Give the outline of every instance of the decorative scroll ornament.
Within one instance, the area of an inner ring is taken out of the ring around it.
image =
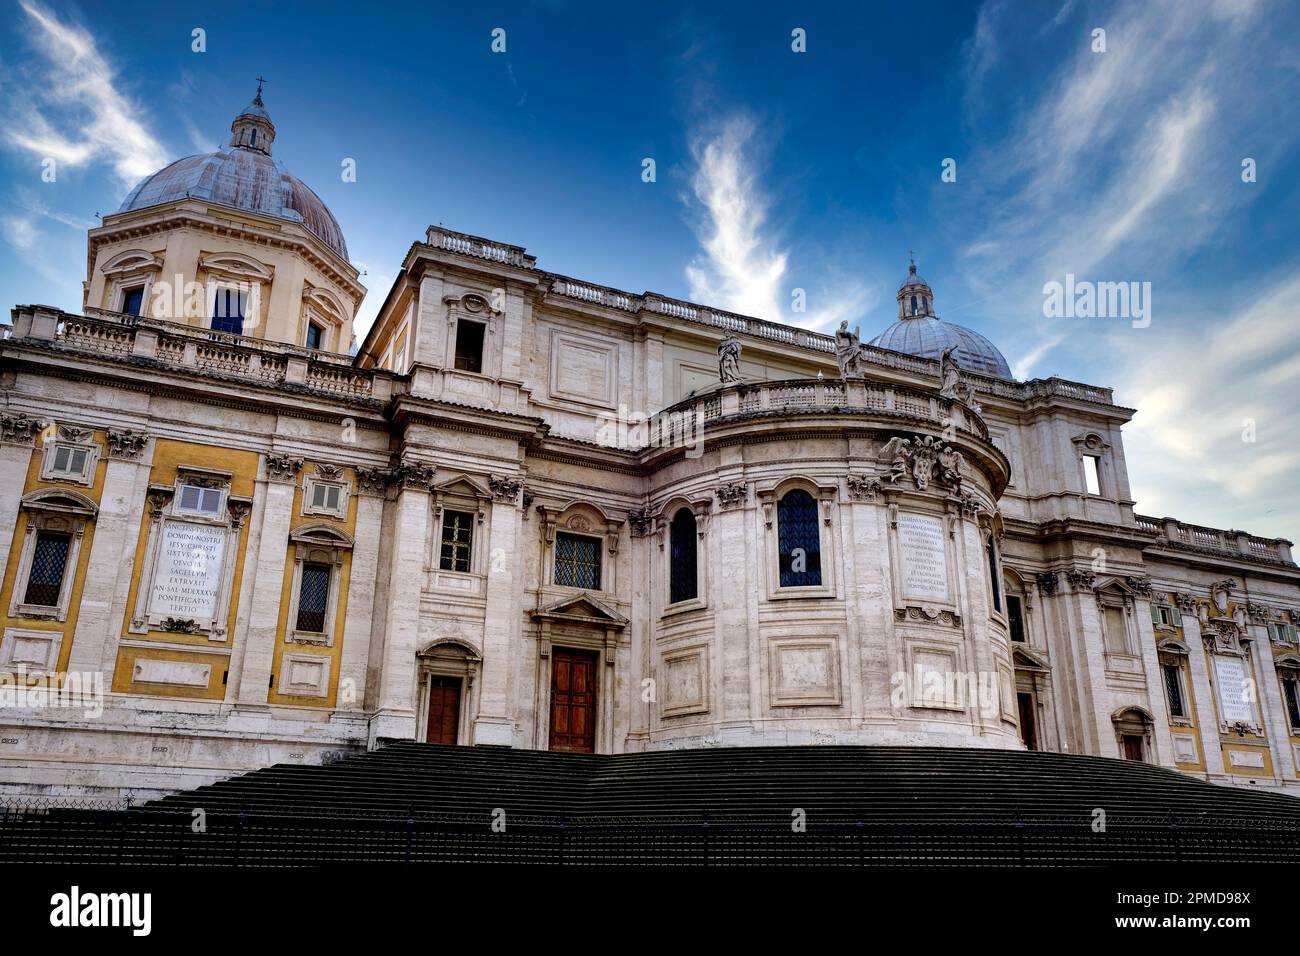
[[[356,470],[359,490],[361,494],[376,496],[383,496],[386,488],[393,475],[389,469],[377,467],[358,466]]]
[[[627,519],[629,526],[634,537],[643,537],[649,532],[652,522],[648,510],[644,509],[628,511]]]
[[[393,481],[403,488],[429,491],[436,475],[434,466],[413,462],[404,462],[393,471]]]
[[[1203,635],[1204,641],[1209,645],[1212,652],[1240,655],[1246,654],[1246,647],[1249,643],[1249,638],[1235,622],[1229,619],[1219,618],[1209,619],[1206,631]]]
[[[1246,611],[1251,622],[1258,625],[1262,625],[1267,624],[1272,615],[1271,610],[1268,606],[1252,602],[1247,604]]]
[[[847,484],[849,496],[855,500],[876,501],[883,490],[883,485],[879,478],[856,475],[848,475]]]
[[[720,484],[715,490],[715,494],[722,508],[730,508],[744,504],[747,499],[748,487],[746,483],[742,481]]]
[[[1150,577],[1142,575],[1128,575],[1124,580],[1126,585],[1134,596],[1141,598],[1148,599],[1152,598],[1152,583]]]
[[[894,613],[896,621],[908,620],[935,623],[960,628],[962,624],[961,616],[951,610],[927,605],[914,606],[910,605],[903,608],[895,608]]]
[[[271,454],[265,456],[267,476],[269,480],[284,482],[293,482],[303,465],[303,459],[285,455],[279,456]]]
[[[1079,569],[1071,569],[1066,572],[1066,578],[1071,587],[1076,591],[1088,590],[1095,587],[1096,579],[1096,575],[1092,572]]]
[[[117,430],[109,428],[106,432],[106,436],[109,458],[129,460],[139,459],[149,439],[148,433],[131,429]]]
[[[932,480],[947,487],[955,493],[960,493],[964,463],[961,453],[938,438],[931,436],[917,436],[912,438],[893,437],[880,451],[877,459],[887,467],[881,476],[883,480],[893,485],[910,476],[919,490],[926,491]]]
[[[251,502],[244,499],[227,498],[227,508],[231,521],[231,530],[238,532],[251,511]]]
[[[489,476],[488,481],[489,487],[496,499],[515,503],[523,486],[523,480],[515,476]]]
[[[1057,572],[1051,571],[1039,572],[1035,577],[1036,583],[1044,595],[1049,596],[1053,596],[1058,593],[1059,585],[1059,577]]]
[[[172,617],[168,617],[161,621],[159,626],[161,630],[169,632],[193,634],[199,632],[199,624],[193,619],[181,619]]]
[[[36,435],[46,427],[46,423],[34,418],[30,418],[23,413],[15,416],[7,415],[0,415],[0,441],[9,443],[32,444]]]
[[[984,506],[978,497],[972,494],[963,494],[960,499],[960,506],[961,512],[964,517],[975,518]]]

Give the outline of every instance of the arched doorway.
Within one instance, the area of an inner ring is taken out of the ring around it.
[[[420,706],[417,722],[417,739],[423,742],[453,745],[470,742],[470,726],[476,706],[477,677],[481,666],[481,657],[473,647],[454,639],[441,639],[429,644],[416,655]]]

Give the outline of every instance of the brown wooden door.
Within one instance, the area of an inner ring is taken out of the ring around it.
[[[597,666],[595,653],[562,648],[552,648],[552,664],[551,711],[549,749],[559,751],[594,753],[595,739]]]
[[[461,682],[459,678],[440,676],[431,676],[430,683],[427,730],[427,741],[431,743],[448,744],[457,744],[458,733]]]
[[[1018,693],[1017,695],[1021,734],[1022,740],[1028,750],[1037,750],[1035,718],[1032,693]]]
[[[1136,735],[1124,735],[1122,739],[1123,747],[1123,755],[1125,759],[1141,762],[1144,761],[1143,749],[1143,737]]]

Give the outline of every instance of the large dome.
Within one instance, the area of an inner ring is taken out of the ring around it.
[[[1007,361],[995,345],[981,334],[965,327],[939,319],[933,309],[933,294],[927,282],[917,274],[914,262],[898,293],[899,319],[867,344],[877,347],[937,360],[949,347],[955,347],[954,357],[958,366],[966,370],[1008,380],[1014,380]]]
[[[937,360],[948,347],[956,346],[954,357],[960,367],[967,370],[1013,381],[1008,363],[998,349],[984,336],[970,329],[932,317],[915,317],[897,320],[868,344],[873,346]]]
[[[191,156],[178,160],[141,181],[129,194],[118,211],[122,213],[189,198],[200,199],[301,224],[345,260],[349,257],[342,231],[330,210],[314,192],[270,155],[275,130],[262,104],[260,90],[257,97],[235,120],[229,149]]]

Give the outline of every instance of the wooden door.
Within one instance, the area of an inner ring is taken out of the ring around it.
[[[458,741],[459,710],[461,682],[459,678],[440,676],[431,676],[428,707],[427,741],[431,743],[448,744],[455,745]]]
[[[1021,736],[1027,750],[1037,750],[1035,718],[1033,696],[1029,693],[1017,693]]]
[[[1123,747],[1123,755],[1125,759],[1141,762],[1144,762],[1143,747],[1143,737],[1136,735],[1124,735],[1122,739]]]
[[[555,647],[551,652],[552,674],[549,749],[559,751],[595,753],[597,657],[594,653]]]

